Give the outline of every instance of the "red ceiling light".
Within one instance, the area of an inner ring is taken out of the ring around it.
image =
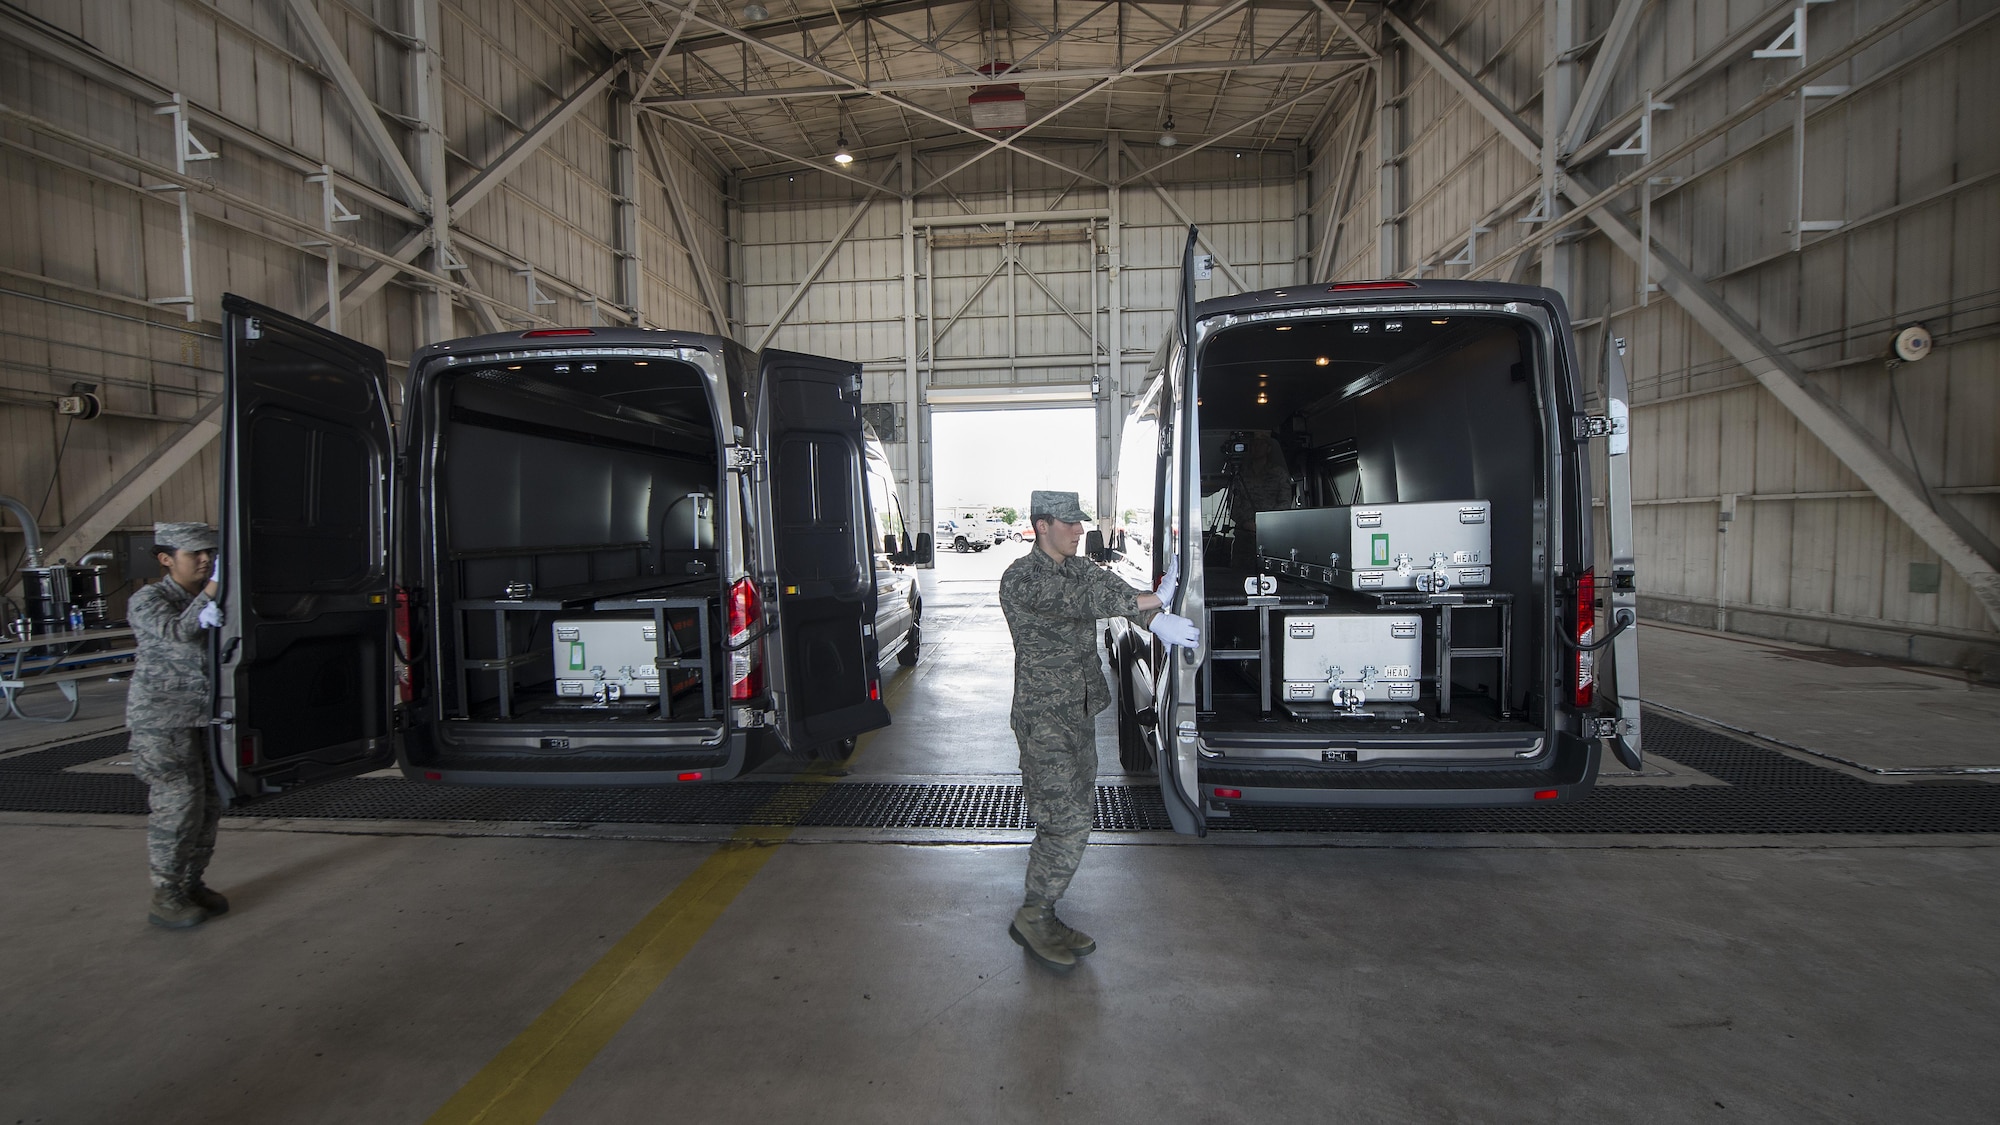
[[[979,88],[968,96],[967,103],[974,128],[991,134],[1005,135],[1024,128],[1027,123],[1026,95],[1017,83],[995,82]],[[978,69],[989,79],[998,79],[1013,70],[1013,63],[989,62]]]

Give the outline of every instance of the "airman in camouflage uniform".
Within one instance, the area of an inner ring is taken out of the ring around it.
[[[153,893],[149,919],[153,924],[175,929],[193,926],[228,910],[227,900],[201,882],[215,844],[220,805],[205,736],[212,700],[206,629],[221,623],[211,571],[215,559],[216,533],[199,523],[156,523],[154,548],[167,573],[160,581],[144,587],[129,600],[128,619],[137,636],[137,662],[128,693],[127,718],[135,772],[149,787],[148,851]]]
[[[1143,623],[1151,616],[1193,626],[1172,614],[1158,614],[1160,597],[1131,588],[1110,573],[1075,555],[1085,517],[1075,492],[1034,491],[1029,511],[1037,533],[1035,548],[1007,568],[1000,582],[1000,602],[1015,648],[1015,685],[1010,720],[1019,745],[1025,805],[1037,828],[1029,852],[1024,903],[1009,926],[1010,936],[1046,966],[1065,971],[1096,947],[1092,939],[1060,922],[1053,910],[1075,874],[1092,825],[1097,764],[1094,716],[1110,703],[1110,691],[1097,653],[1097,621],[1121,615]]]

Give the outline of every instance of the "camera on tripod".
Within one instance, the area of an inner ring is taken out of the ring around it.
[[[1248,457],[1250,445],[1250,431],[1231,431],[1222,446],[1220,468],[1224,475],[1239,475]]]

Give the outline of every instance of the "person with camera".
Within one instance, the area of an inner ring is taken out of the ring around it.
[[[205,738],[213,695],[205,630],[222,624],[216,600],[218,571],[215,531],[200,523],[155,523],[154,552],[165,573],[161,580],[143,587],[129,600],[127,615],[137,639],[137,661],[127,697],[127,718],[134,769],[150,790],[147,842],[152,889],[149,922],[170,929],[189,928],[228,911],[227,899],[203,884],[203,875],[213,852],[221,809]]]
[[[1078,867],[1093,821],[1097,758],[1094,717],[1111,699],[1096,645],[1097,621],[1121,615],[1145,624],[1168,644],[1194,647],[1200,638],[1193,621],[1161,610],[1174,597],[1179,565],[1171,566],[1156,594],[1137,590],[1077,554],[1086,517],[1076,492],[1037,491],[1031,494],[1030,518],[1036,534],[1034,549],[1005,569],[998,596],[1015,648],[1015,681],[1010,723],[1019,745],[1025,805],[1037,828],[1029,850],[1024,901],[1009,926],[1009,936],[1045,967],[1064,972],[1097,947],[1093,939],[1063,923],[1053,912]]]

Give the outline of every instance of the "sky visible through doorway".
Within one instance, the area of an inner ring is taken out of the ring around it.
[[[1030,492],[1037,489],[1077,491],[1087,511],[1095,508],[1094,416],[1089,408],[1038,408],[984,411],[935,411],[932,415],[933,494],[941,514],[947,506],[1012,507],[1025,519]]]

